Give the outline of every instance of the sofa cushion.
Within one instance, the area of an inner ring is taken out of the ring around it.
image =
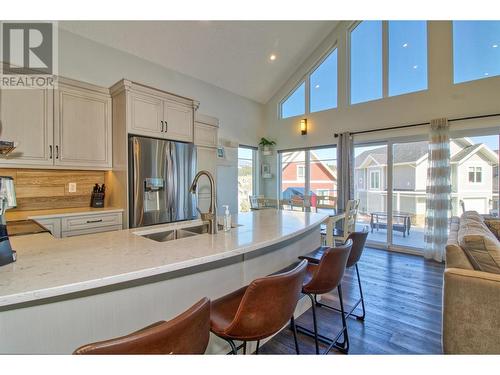
[[[466,254],[474,269],[487,272],[500,274],[500,243],[496,236],[491,232],[483,221],[478,221],[474,215],[466,216],[464,213],[460,221],[460,227],[458,233],[458,242]]]
[[[500,219],[496,218],[494,219],[485,219],[484,222],[485,224],[488,228],[495,236],[496,238],[500,240]]]

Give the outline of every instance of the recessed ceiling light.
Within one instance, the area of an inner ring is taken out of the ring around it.
[[[494,44],[493,43],[492,48],[498,48],[498,44]]]
[[[276,59],[276,55],[275,54],[271,54],[269,58],[271,61],[277,60]]]
[[[408,43],[405,43],[401,46],[404,48],[408,47]]]
[[[317,89],[321,86],[318,84],[314,86],[316,87],[315,88]]]
[[[413,69],[417,69],[418,67],[418,65],[414,65],[413,68]]]
[[[489,76],[489,74],[490,73],[486,72],[485,71],[484,76]]]

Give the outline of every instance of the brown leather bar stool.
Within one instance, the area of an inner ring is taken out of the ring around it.
[[[258,354],[260,341],[276,333],[290,321],[294,336],[297,355],[299,351],[293,314],[300,296],[303,282],[306,273],[307,261],[302,260],[295,268],[287,272],[272,275],[257,279],[250,284],[212,302],[211,307],[211,331],[215,334],[228,342],[231,347],[231,354],[236,354],[242,346],[246,354],[246,342],[251,341],[257,341],[256,353]],[[240,346],[236,347],[234,340],[243,341]]]
[[[349,348],[349,342],[346,318],[344,309],[341,284],[352,245],[352,240],[347,240],[345,244],[337,247],[324,249],[322,256],[319,263],[308,263],[307,272],[302,290],[310,299],[312,304],[313,322],[314,331],[312,331],[302,326],[296,325],[297,331],[307,335],[315,339],[315,344],[316,354],[319,354],[319,340],[329,346],[323,354],[326,354],[334,347],[343,353],[347,353]],[[342,328],[333,339],[318,333],[316,307],[316,296],[319,294],[325,294],[335,289],[337,288],[340,304],[341,312]],[[343,336],[343,340],[339,342],[340,336]]]
[[[82,346],[75,350],[73,354],[203,354],[208,344],[210,331],[210,300],[205,297],[183,313],[168,321],[160,321],[128,335],[104,341],[89,344]]]
[[[366,316],[364,299],[358,266],[357,264],[361,256],[364,249],[368,234],[368,229],[361,232],[353,232],[349,234],[348,239],[352,239],[353,243],[352,248],[347,263],[346,268],[355,267],[357,278],[360,295],[360,297],[352,307],[350,311],[346,313],[346,317],[353,317],[359,320],[364,320]],[[323,246],[304,256],[299,257],[299,259],[305,259],[312,263],[318,264],[324,252],[328,247]],[[316,306],[323,307],[340,312],[338,308],[324,304],[316,300]],[[360,303],[361,304],[363,314],[359,315],[353,313]]]

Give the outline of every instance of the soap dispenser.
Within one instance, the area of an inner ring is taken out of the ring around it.
[[[224,214],[223,229],[225,231],[230,231],[231,229],[231,215],[229,211],[229,206],[227,205],[223,205],[223,207],[225,210]]]

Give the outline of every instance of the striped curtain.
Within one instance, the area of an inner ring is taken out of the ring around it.
[[[451,181],[449,131],[448,119],[444,118],[440,118],[431,121],[430,129],[427,176],[426,200],[425,235],[424,239],[425,243],[424,256],[429,259],[433,259],[439,262],[443,262],[445,255],[445,250],[448,234],[448,223],[451,205]]]
[[[337,147],[337,165],[341,168],[337,172],[337,193],[338,197],[337,204],[338,209],[344,210],[348,200],[353,199],[354,192],[353,185],[353,179],[352,175],[353,171],[353,164],[354,154],[352,137],[350,133],[346,132],[339,135],[339,141]]]

